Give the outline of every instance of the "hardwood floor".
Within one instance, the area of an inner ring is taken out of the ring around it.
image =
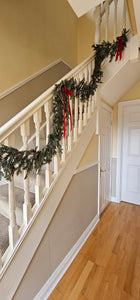
[[[103,214],[100,221],[75,259],[49,298],[49,300],[140,300],[140,206],[133,205],[122,202],[119,204],[111,203]]]

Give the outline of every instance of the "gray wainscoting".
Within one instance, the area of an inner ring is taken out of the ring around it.
[[[28,300],[33,299],[54,271],[62,261],[71,249],[75,244],[91,222],[97,214],[98,206],[98,164],[97,164],[75,174],[72,179],[53,218],[42,240],[22,281],[14,297],[14,300]]]

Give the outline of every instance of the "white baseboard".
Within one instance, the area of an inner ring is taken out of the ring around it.
[[[66,271],[82,247],[88,238],[99,221],[99,217],[100,216],[96,215],[85,231],[83,233],[79,239],[66,256],[60,264],[47,281],[36,296],[35,296],[34,300],[44,300],[48,299],[48,298],[60,280],[63,276]]]
[[[111,202],[120,203],[120,200],[119,202],[117,197],[111,197]]]

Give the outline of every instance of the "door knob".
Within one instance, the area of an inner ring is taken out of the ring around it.
[[[104,171],[101,167],[100,169],[100,173],[105,172],[107,171],[105,169]]]

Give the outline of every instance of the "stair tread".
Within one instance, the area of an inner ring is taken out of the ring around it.
[[[15,195],[16,203],[16,207],[21,208],[23,207],[24,199],[24,190],[18,187],[15,187]],[[8,204],[8,185],[4,185],[0,187],[0,201],[3,202],[7,202]],[[35,202],[35,197],[34,193],[30,192],[30,196],[31,206],[33,206]]]

